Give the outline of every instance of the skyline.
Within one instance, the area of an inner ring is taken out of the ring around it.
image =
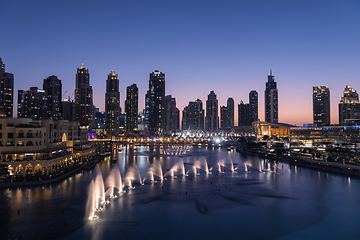
[[[5,22],[3,30],[9,36],[0,40],[2,48],[1,56],[7,71],[14,74],[14,104],[17,99],[17,90],[21,89],[26,90],[33,86],[41,88],[43,80],[54,74],[62,81],[64,99],[71,95],[75,88],[76,69],[83,63],[90,73],[90,82],[94,90],[94,103],[101,111],[105,111],[105,91],[107,75],[113,70],[119,75],[120,85],[120,104],[123,113],[126,96],[126,87],[136,83],[139,89],[139,112],[144,108],[144,97],[148,87],[149,73],[158,70],[166,74],[166,95],[171,95],[176,98],[177,106],[181,112],[189,102],[199,98],[205,103],[207,95],[213,90],[218,97],[219,107],[225,105],[229,96],[235,99],[235,125],[237,125],[237,105],[242,100],[247,103],[250,90],[257,90],[259,97],[259,118],[264,121],[264,92],[269,70],[273,70],[279,93],[279,122],[301,125],[305,123],[312,123],[312,86],[328,86],[330,90],[331,124],[338,123],[338,106],[346,84],[360,92],[360,84],[358,80],[360,75],[360,50],[357,43],[360,42],[360,3],[356,1],[300,1],[289,3],[285,1],[276,1],[269,3],[265,1],[228,1],[223,4],[212,2],[142,2],[136,4],[131,2],[82,4],[81,2],[72,2],[32,4],[25,1],[0,3],[0,7],[7,10],[0,17],[0,22]]]

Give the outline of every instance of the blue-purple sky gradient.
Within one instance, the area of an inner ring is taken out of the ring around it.
[[[15,104],[18,89],[28,90],[32,85],[42,88],[43,79],[54,74],[62,80],[64,97],[71,96],[74,90],[76,70],[83,62],[90,73],[90,81],[94,91],[94,104],[104,110],[105,87],[107,75],[112,70],[119,74],[121,103],[123,109],[126,86],[136,83],[139,88],[139,112],[144,106],[144,95],[148,88],[149,73],[157,69],[166,73],[166,93],[176,98],[180,112],[188,102],[200,98],[204,104],[209,91],[214,90],[218,97],[219,105],[225,105],[228,97],[233,97],[236,103],[235,112],[237,124],[237,104],[242,100],[247,103],[250,90],[257,90],[259,94],[259,118],[264,121],[264,90],[269,69],[273,69],[279,92],[279,121],[299,125],[312,122],[312,86],[329,85],[331,96],[331,123],[338,123],[338,104],[346,84],[360,91],[360,0],[294,0],[190,1],[28,1],[0,1],[1,15],[0,56],[5,64],[7,71],[15,74]]]

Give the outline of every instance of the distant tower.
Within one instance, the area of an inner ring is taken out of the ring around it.
[[[13,110],[14,80],[14,74],[5,72],[5,64],[3,64],[1,57],[0,59],[0,112],[2,112],[8,117],[13,117]]]
[[[257,91],[253,90],[249,93],[250,115],[251,122],[258,121],[258,95]]]
[[[228,98],[227,103],[227,108],[226,106],[227,112],[227,124],[226,124],[228,128],[233,128],[234,126],[234,99],[232,98]]]
[[[126,131],[138,131],[138,89],[136,83],[132,85],[127,87],[127,95],[125,104],[126,120]]]
[[[120,100],[119,83],[118,74],[115,74],[115,72],[113,69],[109,75],[108,73],[108,77],[106,81],[105,105],[105,126],[106,132],[108,136],[117,136],[119,133],[119,128],[120,106]]]
[[[344,125],[345,120],[348,119],[359,119],[360,117],[360,106],[358,93],[354,89],[347,85],[345,88],[344,92],[344,96],[342,97],[341,98],[339,105],[339,125]]]
[[[157,134],[161,135],[164,130],[164,117],[165,95],[165,73],[160,72],[156,69],[155,72],[150,73],[149,86],[149,125],[148,123],[149,132],[153,134]]]
[[[324,86],[320,86],[320,88],[318,87],[313,87],[313,123],[320,127],[328,125],[330,125],[330,92],[328,87]]]
[[[179,110],[176,106],[176,99],[171,96],[172,95],[169,95],[165,96],[165,107],[164,112],[165,110],[164,119],[164,131],[167,132],[171,132],[178,131],[179,129],[179,121],[180,115]]]
[[[90,77],[89,73],[84,64],[81,64],[81,68],[77,68],[76,80],[75,93],[75,103],[74,107],[75,115],[75,121],[78,121],[80,124],[80,126],[89,126],[90,130],[93,126],[93,93],[92,86],[89,85],[90,81]]]
[[[228,114],[227,107],[225,106],[220,106],[220,126],[222,129],[227,128],[228,128]]]
[[[218,131],[219,127],[218,105],[218,101],[214,92],[215,91],[211,91],[206,102],[206,108],[205,127],[205,131],[209,131],[211,132]]]
[[[61,80],[58,79],[57,76],[49,76],[49,77],[43,80],[43,91],[44,89],[47,94],[48,104],[48,110],[47,108],[48,113],[47,115],[54,120],[61,120],[62,118],[62,104],[61,100],[62,96],[62,87]]]
[[[238,103],[238,126],[250,126],[252,122],[251,118],[251,114],[250,112],[251,108],[249,103],[245,104],[244,104],[242,100],[239,105]]]
[[[265,122],[269,122],[276,123],[278,122],[278,94],[277,85],[272,74],[272,70],[270,70],[270,75],[268,75],[268,82],[266,83],[265,98]]]
[[[183,111],[182,126],[182,130],[192,130],[203,131],[204,129],[204,111],[202,102],[199,98],[195,101],[190,101],[188,106],[185,107]]]

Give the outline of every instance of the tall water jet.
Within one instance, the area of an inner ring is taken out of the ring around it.
[[[114,197],[115,193],[115,189],[117,189],[119,194],[122,190],[122,180],[119,168],[118,167],[114,167],[111,171],[109,175],[106,180],[106,186],[110,187],[110,196],[111,198]]]
[[[96,203],[96,197],[94,194],[94,189],[95,183],[94,185],[94,180],[92,180],[89,186],[88,197],[86,208],[86,215],[84,216],[88,216],[89,221],[90,220],[94,220],[98,219],[98,217],[95,212],[97,208]]]
[[[158,176],[159,177],[161,181],[165,178],[163,178],[163,173],[162,168],[160,162],[156,161],[154,161],[151,165],[149,169],[149,171],[152,171],[154,175]]]
[[[143,182],[141,178],[140,172],[136,164],[134,164],[128,168],[125,175],[125,179],[129,179],[127,181],[129,187],[132,187],[132,182],[133,180],[137,181],[141,184],[143,184]]]
[[[104,204],[106,202],[105,195],[105,190],[104,183],[102,175],[100,171],[98,171],[95,179],[94,186],[94,197],[96,200],[96,207],[99,208],[100,206],[100,204]]]

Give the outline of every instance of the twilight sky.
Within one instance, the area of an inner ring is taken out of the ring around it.
[[[233,97],[235,101],[235,124],[237,124],[237,105],[242,100],[248,103],[248,94],[252,89],[259,92],[259,118],[264,121],[264,91],[269,69],[273,70],[279,93],[279,121],[299,125],[312,122],[312,87],[322,85],[330,87],[331,103],[331,123],[338,123],[338,104],[346,84],[360,92],[360,0],[284,0],[188,1],[142,1],[42,1],[15,0],[0,2],[1,15],[0,56],[6,66],[6,71],[15,74],[15,104],[18,89],[28,90],[32,85],[42,88],[43,79],[54,74],[62,80],[64,97],[73,96],[76,70],[83,62],[90,73],[90,81],[94,91],[94,104],[105,110],[105,90],[107,75],[112,70],[119,74],[121,103],[123,110],[127,86],[136,83],[139,89],[139,111],[144,108],[144,96],[148,88],[149,73],[157,69],[165,73],[166,94],[175,97],[180,111],[191,101],[201,98],[204,105],[208,94],[213,89],[218,96],[219,106],[226,105],[227,97]]]

